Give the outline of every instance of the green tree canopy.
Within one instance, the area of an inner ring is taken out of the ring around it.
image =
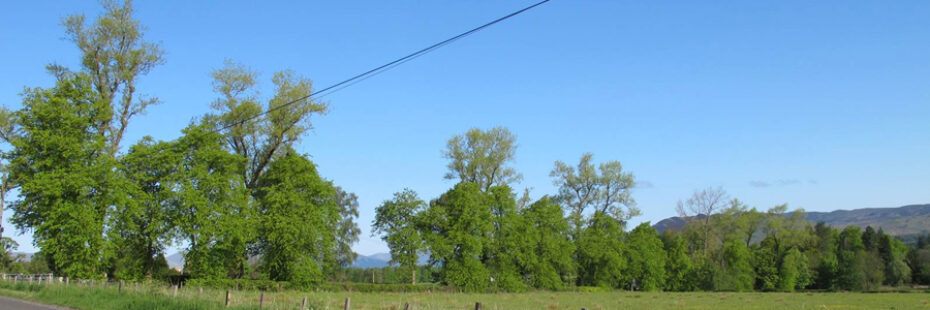
[[[340,219],[340,208],[335,201],[336,189],[331,183],[322,179],[311,161],[291,150],[287,150],[281,157],[271,163],[268,170],[262,177],[258,184],[257,197],[260,207],[259,237],[258,248],[262,256],[263,266],[273,280],[291,281],[300,286],[305,288],[323,281],[323,268],[325,261],[335,259],[337,226]]]
[[[20,187],[20,199],[12,205],[13,215],[11,222],[21,230],[32,230],[36,245],[47,255],[51,269],[59,274],[85,278],[96,277],[101,273],[104,227],[107,210],[112,200],[106,189],[107,184],[112,181],[114,163],[106,154],[106,133],[100,129],[111,119],[112,111],[94,92],[89,78],[83,74],[67,74],[51,89],[26,89],[22,110],[15,112],[20,133],[10,141],[14,149],[9,154],[11,177]]]
[[[440,278],[443,283],[471,290],[482,290],[490,285],[491,274],[481,260],[494,230],[488,195],[483,193],[478,184],[463,181],[430,203],[429,208],[418,217],[418,224],[431,255],[430,263],[440,267]]]
[[[447,166],[449,171],[445,176],[446,179],[457,179],[461,182],[468,182],[476,184],[483,191],[488,191],[492,186],[507,185],[519,181],[522,177],[517,171],[507,165],[514,160],[516,148],[516,136],[507,129],[502,127],[496,127],[485,131],[477,128],[470,129],[463,135],[456,135],[448,141],[446,148],[443,152],[443,156],[450,160]]]
[[[395,194],[393,199],[384,201],[376,210],[376,216],[372,225],[373,233],[382,234],[382,240],[386,242],[390,250],[391,258],[390,263],[399,265],[410,270],[412,284],[416,284],[416,268],[418,260],[418,254],[424,249],[424,244],[416,225],[416,215],[426,208],[426,203],[417,196],[416,192],[409,189],[405,189]]]
[[[634,281],[638,289],[647,291],[660,290],[665,287],[666,273],[666,264],[667,254],[657,231],[651,226],[649,222],[644,222],[632,230],[626,240],[626,246],[627,256],[629,260],[624,276],[628,279]]]

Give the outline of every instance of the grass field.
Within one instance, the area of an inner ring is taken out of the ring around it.
[[[343,309],[345,298],[350,298],[351,309],[403,309],[406,302],[411,304],[411,309],[474,309],[476,302],[481,302],[484,309],[681,309],[930,309],[930,294],[916,291],[908,293],[729,293],[707,292],[682,293],[662,292],[536,292],[509,294],[425,293],[364,293],[342,292],[287,292],[266,293],[264,309],[299,309],[303,298],[308,297],[310,309]],[[204,289],[202,294],[198,289],[183,289],[173,298],[173,291],[165,287],[127,285],[120,294],[115,286],[78,286],[50,285],[46,286],[0,283],[0,295],[20,298],[81,309],[105,310],[112,309],[224,309],[225,291]],[[257,309],[261,293],[256,291],[233,291],[231,295],[233,309]]]

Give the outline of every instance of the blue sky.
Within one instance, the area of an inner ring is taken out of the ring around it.
[[[516,188],[531,187],[533,196],[556,193],[548,174],[556,160],[575,162],[583,152],[594,152],[596,161],[618,160],[641,181],[652,185],[637,188],[633,194],[644,214],[632,222],[655,221],[674,215],[674,204],[698,189],[718,185],[750,205],[765,209],[777,204],[817,211],[930,203],[930,18],[930,1],[716,1],[552,1],[531,11],[327,97],[332,112],[313,120],[315,129],[301,140],[297,150],[310,154],[324,176],[359,195],[361,240],[354,248],[364,255],[388,250],[369,230],[375,206],[406,186],[431,199],[454,185],[443,178],[446,163],[440,152],[448,138],[474,127],[506,126],[519,137],[515,167],[525,178]],[[159,97],[163,101],[130,124],[123,149],[148,134],[158,139],[174,139],[191,120],[207,112],[214,98],[209,73],[230,58],[261,72],[262,94],[271,94],[270,79],[275,70],[290,69],[313,80],[319,89],[525,6],[532,1],[136,1],[136,16],[148,29],[146,39],[162,44],[167,62],[140,80],[139,92]],[[97,1],[14,1],[0,11],[0,104],[17,108],[23,87],[50,86],[54,80],[43,71],[53,61],[76,69],[79,53],[65,37],[59,20],[72,13],[87,13],[89,20],[101,12]],[[29,234],[15,237],[23,251],[34,251]],[[8,235],[14,233],[5,210],[3,224]]]

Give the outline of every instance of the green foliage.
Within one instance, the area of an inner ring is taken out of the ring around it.
[[[640,290],[648,291],[659,290],[665,286],[667,253],[665,251],[664,246],[656,230],[652,228],[649,222],[644,222],[632,230],[626,240],[627,257],[629,261],[624,273],[625,278],[634,281]]]
[[[751,253],[748,247],[742,242],[734,240],[724,242],[722,254],[722,264],[719,269],[715,270],[714,279],[714,289],[720,291],[748,291],[752,290],[754,281],[753,270],[751,263]]]
[[[482,256],[482,261],[488,268],[491,274],[493,284],[504,290],[514,292],[524,291],[528,288],[524,277],[532,272],[528,268],[536,258],[534,252],[535,244],[525,236],[531,227],[529,222],[517,212],[515,197],[508,185],[491,187],[487,193],[487,197],[492,216],[493,229],[490,241]]]
[[[522,237],[533,245],[531,260],[526,268],[531,277],[530,283],[533,287],[552,289],[559,289],[569,283],[576,271],[573,256],[575,248],[568,237],[568,223],[563,215],[562,208],[546,196],[521,210],[521,214],[529,225]]]
[[[753,251],[753,263],[756,280],[756,288],[763,291],[772,291],[778,288],[782,281],[779,268],[779,258],[775,243],[774,238],[770,237],[764,240],[761,246]]]
[[[688,291],[696,288],[696,284],[691,282],[692,266],[692,262],[688,255],[686,246],[684,240],[680,234],[674,233],[666,230],[662,235],[664,249],[667,255],[666,264],[666,283],[665,290],[672,291]]]
[[[610,287],[617,288],[624,284],[619,281],[624,278],[622,272],[626,265],[626,259],[623,255],[624,249],[621,240],[623,233],[617,220],[601,212],[596,212],[592,218],[591,223],[582,233],[580,238],[577,242],[577,252],[579,271],[579,285]]]
[[[107,138],[108,153],[112,155],[117,153],[124,133],[132,117],[144,113],[147,106],[158,103],[157,98],[145,98],[135,94],[138,77],[146,74],[154,67],[163,63],[163,52],[158,45],[144,40],[143,26],[133,18],[133,9],[130,1],[126,1],[121,5],[115,1],[103,1],[104,14],[91,25],[85,25],[85,15],[71,15],[63,21],[68,39],[72,41],[82,53],[81,64],[83,70],[88,76],[99,103],[112,112],[115,117],[106,119],[99,123],[99,128]],[[67,74],[67,69],[53,64],[48,70],[59,76]]]
[[[882,234],[880,236],[879,253],[885,263],[885,285],[900,286],[911,281],[912,273],[911,267],[906,263],[908,250],[905,244],[901,241],[891,236]]]
[[[177,199],[172,185],[177,184],[178,166],[180,155],[174,144],[169,142],[157,142],[146,136],[142,141],[131,147],[129,151],[120,161],[120,180],[118,192],[125,193],[113,207],[110,228],[107,232],[110,242],[113,264],[113,273],[117,278],[137,280],[158,276],[157,264],[172,238],[174,224],[169,216]]]
[[[171,215],[179,232],[178,237],[189,244],[185,255],[185,271],[195,277],[211,278],[240,277],[246,274],[247,247],[255,236],[256,218],[254,211],[250,206],[248,194],[241,176],[242,158],[225,151],[223,147],[223,137],[207,125],[193,125],[184,130],[184,134],[175,144],[180,155],[178,182],[175,186],[177,193],[177,201]]]
[[[865,267],[867,253],[861,239],[861,231],[858,227],[852,226],[848,226],[840,233],[837,245],[838,250],[837,259],[838,257],[837,277],[836,281],[838,289],[851,290],[860,290],[865,288],[866,280]]]
[[[560,161],[555,161],[555,168],[550,172],[550,176],[554,178],[553,184],[559,187],[559,199],[570,212],[570,220],[573,225],[572,238],[577,239],[582,230],[584,222],[584,215],[587,210],[593,209],[595,213],[599,212],[608,214],[623,222],[635,216],[639,215],[640,211],[636,207],[630,192],[635,185],[633,174],[622,171],[622,166],[619,161],[609,161],[596,166],[591,162],[594,154],[584,153],[575,168]]]
[[[481,291],[490,284],[490,273],[480,260],[490,241],[494,230],[488,195],[482,192],[480,187],[474,183],[462,182],[430,203],[430,207],[419,215],[417,221],[431,255],[430,263],[440,267],[441,282],[470,290]]]
[[[10,178],[20,186],[20,199],[11,206],[14,214],[11,220],[20,230],[33,230],[36,245],[48,256],[50,265],[55,272],[73,277],[96,278],[101,270],[101,259],[104,243],[103,236],[106,211],[112,199],[106,185],[112,180],[113,162],[106,154],[106,132],[100,128],[111,119],[111,110],[98,99],[87,76],[80,74],[68,74],[51,89],[30,89],[26,91],[22,109],[16,113],[20,134],[12,139],[13,150],[8,154],[11,168]]]
[[[273,162],[258,184],[256,195],[260,208],[258,252],[262,254],[262,266],[273,280],[288,281],[307,287],[322,282],[323,278],[322,266],[329,260],[335,259],[336,239],[335,233],[340,219],[340,209],[335,200],[336,190],[334,186],[320,177],[313,163],[305,157],[297,154],[292,150],[288,150],[283,156]]]
[[[426,203],[418,198],[417,194],[408,188],[400,192],[394,194],[394,198],[383,202],[376,210],[375,220],[372,225],[374,233],[382,234],[382,240],[386,242],[390,250],[392,264],[397,264],[410,270],[412,284],[416,284],[416,266],[418,259],[418,254],[422,251],[424,244],[415,222],[417,213],[426,208]]]
[[[811,280],[808,264],[808,258],[796,248],[791,248],[784,257],[779,271],[780,281],[778,287],[779,290],[784,291],[792,291],[796,289],[804,289],[810,284]]]
[[[15,262],[17,257],[13,253],[18,247],[18,243],[8,237],[0,237],[0,271],[9,271]]]
[[[492,186],[508,185],[521,179],[521,175],[512,168],[506,165],[514,160],[516,145],[516,136],[504,127],[496,127],[485,131],[477,128],[470,129],[463,135],[457,135],[449,140],[443,154],[451,162],[447,165],[449,172],[445,175],[445,179],[457,179],[461,182],[475,183],[483,191],[488,191]]]
[[[288,151],[312,125],[310,119],[313,114],[324,114],[327,110],[327,104],[304,96],[312,92],[312,82],[308,79],[298,77],[294,72],[282,71],[273,74],[274,94],[267,104],[262,104],[255,89],[257,85],[256,78],[258,74],[240,64],[226,60],[225,68],[212,71],[214,91],[221,96],[212,104],[215,114],[208,115],[207,119],[217,124],[217,128],[223,128],[227,143],[231,150],[245,159],[241,173],[249,189],[255,189],[262,174],[268,169],[271,162]],[[272,111],[265,117],[253,118],[263,111]]]

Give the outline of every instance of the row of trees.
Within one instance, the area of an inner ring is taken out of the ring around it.
[[[444,153],[449,161],[447,178],[459,181],[453,188],[427,203],[407,188],[377,207],[373,228],[390,247],[392,262],[410,271],[409,279],[415,280],[418,254],[427,252],[441,282],[470,290],[482,290],[492,286],[516,292],[531,287],[558,289],[568,285],[589,285],[621,287],[627,265],[624,256],[625,222],[639,213],[630,194],[635,182],[632,174],[623,171],[619,162],[592,163],[592,154],[584,154],[574,167],[558,161],[551,174],[560,190],[558,197],[544,197],[532,202],[526,190],[519,200],[510,185],[521,177],[509,164],[514,158],[516,146],[514,135],[504,128],[495,128],[487,130],[473,129],[460,136],[451,138]],[[644,232],[638,227],[631,235],[637,241]],[[637,242],[637,246],[649,248],[654,245]],[[563,206],[570,214],[564,217]]]
[[[349,247],[358,239],[357,197],[321,177],[308,157],[297,153],[292,146],[311,127],[310,116],[326,113],[326,104],[304,97],[311,92],[312,82],[287,71],[273,74],[274,94],[264,103],[256,92],[257,74],[232,61],[213,73],[214,89],[220,97],[212,103],[213,112],[191,123],[175,141],[157,141],[147,136],[121,153],[122,136],[133,119],[159,100],[137,94],[136,81],[164,60],[159,46],[143,40],[140,23],[132,19],[132,6],[128,3],[104,2],[106,13],[90,25],[82,15],[70,16],[64,23],[68,37],[82,51],[82,67],[76,72],[55,64],[47,68],[58,80],[53,88],[26,88],[21,108],[0,110],[0,137],[10,145],[4,159],[2,192],[18,189],[18,199],[8,207],[13,210],[12,223],[22,231],[33,231],[34,241],[54,274],[80,278],[107,276],[124,279],[155,278],[165,270],[164,251],[171,243],[184,247],[185,272],[196,278],[267,277],[306,286],[321,282],[327,274],[352,262],[356,257]],[[260,267],[253,270],[250,258],[260,257]],[[262,118],[253,117],[269,110]]]
[[[527,192],[519,199],[510,186],[520,175],[507,165],[514,159],[516,137],[504,128],[486,130],[474,129],[449,141],[445,154],[450,161],[447,177],[459,181],[453,188],[426,203],[410,188],[397,193],[378,207],[373,226],[390,248],[393,263],[410,272],[408,278],[415,282],[418,254],[428,253],[438,282],[472,290],[482,290],[493,287],[510,291],[519,291],[531,288],[561,289],[567,286],[594,286],[642,290],[787,291],[810,288],[834,290],[872,290],[882,285],[897,286],[909,283],[922,283],[929,267],[924,244],[910,250],[899,239],[868,227],[864,231],[854,226],[838,230],[821,223],[814,225],[806,221],[803,209],[789,212],[786,204],[761,212],[731,198],[721,189],[709,189],[696,192],[687,200],[679,202],[677,209],[686,225],[660,233],[646,222],[625,232],[626,221],[639,213],[631,196],[635,183],[633,175],[623,170],[619,162],[593,163],[591,154],[584,154],[577,165],[556,162],[551,174],[559,193],[532,201]]]

